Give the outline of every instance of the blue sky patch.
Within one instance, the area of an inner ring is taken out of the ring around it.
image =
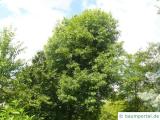
[[[73,0],[72,4],[71,5],[71,9],[69,13],[68,12],[68,16],[73,16],[71,15],[77,14],[81,12],[83,8],[83,1],[81,0]]]
[[[0,19],[6,18],[7,17],[13,14],[12,13],[12,12],[8,10],[6,6],[2,4],[0,4]]]

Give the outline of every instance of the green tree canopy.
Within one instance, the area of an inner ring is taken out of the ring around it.
[[[94,113],[98,113],[102,100],[110,96],[113,90],[112,84],[118,79],[119,64],[120,64],[119,58],[123,50],[120,44],[116,42],[119,35],[117,28],[117,22],[111,15],[100,10],[87,10],[82,13],[69,19],[65,19],[58,25],[54,31],[53,36],[49,39],[48,43],[45,47],[45,53],[48,65],[51,70],[52,71],[56,72],[56,80],[54,79],[57,84],[57,96],[60,103],[62,103],[57,107],[61,113],[63,117],[62,119],[70,120],[75,119],[96,119],[98,115]]]
[[[14,33],[10,30],[7,27],[0,32],[0,95],[1,93],[0,99],[0,103],[6,101],[9,97],[6,93],[13,91],[10,89],[13,87],[12,84],[12,79],[14,79],[16,74],[20,69],[22,66],[22,62],[18,59],[16,59],[17,55],[22,51],[21,46],[21,44],[13,44],[12,42],[14,38]]]

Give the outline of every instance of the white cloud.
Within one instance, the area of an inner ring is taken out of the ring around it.
[[[4,19],[0,19],[0,25],[4,26],[11,25],[17,29],[16,34],[16,39],[22,41],[27,48],[25,54],[23,54],[23,58],[30,58],[34,55],[36,51],[42,49],[47,40],[51,33],[58,20],[62,19],[71,8],[70,7],[73,0],[1,0],[0,3],[6,6],[14,14]],[[134,52],[141,47],[144,47],[148,42],[158,40],[160,41],[160,15],[157,15],[154,0],[100,0],[96,0],[96,4],[91,3],[87,0],[83,0],[83,9],[90,8],[100,8],[104,10],[112,13],[115,18],[119,21],[119,28],[121,31],[121,35],[120,40],[126,41],[125,42],[124,46],[126,50],[130,52]]]
[[[24,42],[23,46],[27,48],[25,51],[25,54],[22,55],[22,58],[29,59],[37,52],[35,51],[41,50],[51,34],[53,29],[57,22],[58,21],[62,19],[65,14],[65,12],[69,11],[72,0],[46,0],[13,0],[15,1],[7,0],[2,0],[0,4],[6,5],[7,8],[12,12],[13,12],[13,15],[8,17],[4,19],[0,19],[0,23],[2,26],[6,26],[11,25],[15,28],[16,28],[16,34],[15,39]],[[25,10],[26,13],[23,13],[22,9]]]
[[[121,40],[125,41],[124,46],[124,47],[127,51],[132,53],[136,51],[141,48],[144,48],[147,44],[149,42],[160,41],[160,32],[158,32],[160,27],[160,17],[156,13],[155,3],[156,4],[154,0],[109,0],[97,0],[96,3],[96,8],[100,8],[108,12],[111,12],[114,18],[115,17],[119,22],[119,28],[121,31],[121,35],[120,40]],[[87,6],[85,3],[85,8],[87,8],[86,6],[90,7],[89,3]]]
[[[73,0],[13,0],[15,1],[11,0],[13,1],[9,0],[2,0],[1,3],[6,5],[8,9],[15,13],[19,14],[21,10],[22,9],[23,9],[31,13],[41,14],[42,13],[48,12],[49,10],[56,9],[56,8],[62,10],[66,11],[70,9],[70,5],[72,1]]]

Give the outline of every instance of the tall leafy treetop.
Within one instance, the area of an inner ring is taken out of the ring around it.
[[[116,43],[117,38],[119,34],[118,30],[116,28],[118,23],[113,19],[111,15],[104,12],[96,9],[97,10],[87,10],[80,14],[69,19],[64,19],[56,28],[54,32],[52,37],[49,39],[48,43],[45,47],[45,52],[47,63],[52,72],[53,71],[56,72],[56,81],[54,78],[54,82],[58,81],[56,94],[59,100],[57,108],[60,113],[55,114],[61,114],[62,119],[70,120],[75,119],[96,119],[97,117],[95,113],[98,113],[102,100],[109,96],[112,92],[112,87],[111,83],[115,81],[116,77],[115,77],[119,70],[117,66],[119,66],[118,62],[118,58],[122,50],[121,45]]]
[[[82,69],[89,68],[91,67],[93,63],[95,58],[101,53],[105,51],[107,51],[109,46],[116,41],[119,34],[116,28],[117,26],[117,22],[113,19],[111,15],[104,12],[100,10],[87,10],[77,16],[75,16],[69,19],[64,19],[56,28],[53,35],[49,40],[47,46],[45,47],[45,51],[48,59],[49,59],[53,66],[52,67],[61,72],[64,70],[68,69],[67,66],[70,67],[68,64],[72,64],[72,67],[76,64]]]

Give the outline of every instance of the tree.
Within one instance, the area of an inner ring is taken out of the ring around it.
[[[147,67],[146,78],[147,78],[145,82],[147,87],[147,88],[144,92],[140,92],[139,95],[141,98],[142,99],[146,102],[153,107],[153,111],[160,111],[160,88],[159,90],[160,86],[160,61],[159,63],[160,55],[160,43],[150,43],[149,46],[146,51],[148,57],[147,58],[145,61],[148,68]]]
[[[16,99],[19,99],[15,97],[17,93],[15,93],[15,89],[16,89],[15,85],[16,77],[17,73],[22,69],[23,65],[22,61],[19,59],[17,59],[17,57],[22,50],[21,45],[20,43],[13,44],[14,34],[11,29],[5,28],[0,32],[0,119],[2,120],[6,120],[11,119],[16,120],[20,119],[25,120],[30,120],[34,117],[29,117],[24,111],[23,106],[19,107],[19,101]]]
[[[31,116],[34,116],[34,119],[36,119],[40,120],[45,118],[48,119],[54,119],[53,109],[54,103],[54,99],[53,101],[50,99],[54,93],[55,92],[53,87],[54,87],[51,80],[53,75],[50,75],[46,66],[46,60],[43,51],[39,51],[32,60],[31,65],[27,65],[18,73],[17,78],[14,83],[15,87],[16,86],[14,90],[16,94],[16,99],[19,100],[19,107],[23,107],[26,113]],[[54,95],[53,98],[55,97]]]
[[[120,60],[119,60],[121,53],[123,53],[122,45],[116,42],[117,38],[119,34],[118,30],[116,29],[117,25],[117,21],[114,20],[111,15],[104,12],[100,10],[87,10],[82,13],[69,19],[64,19],[56,28],[54,32],[52,37],[49,39],[48,43],[45,47],[45,53],[48,65],[48,68],[56,73],[56,77],[52,80],[57,84],[56,90],[56,94],[59,102],[57,104],[57,116],[61,114],[61,118],[55,117],[56,120],[64,119],[68,120],[79,119],[85,119],[89,120],[98,118],[98,114],[100,110],[100,106],[103,104],[102,100],[110,97],[114,89],[113,84],[119,79],[118,75]]]
[[[158,43],[154,44],[150,44],[148,48],[145,50],[141,50],[137,52],[133,55],[127,54],[127,55],[124,60],[124,64],[122,64],[123,68],[123,73],[122,80],[119,86],[120,86],[120,88],[118,92],[118,96],[117,98],[126,100],[129,104],[127,111],[146,111],[144,112],[150,111],[154,111],[159,109],[159,101],[158,103],[159,95],[159,48],[160,48]]]
[[[16,59],[17,55],[22,51],[21,46],[21,44],[13,44],[12,41],[14,37],[14,33],[10,30],[6,28],[0,33],[0,95],[1,93],[0,99],[0,103],[5,102],[6,102],[11,98],[10,94],[12,93],[13,84],[12,83],[15,78],[16,73],[21,69],[22,65],[22,63],[20,59]]]
[[[119,98],[121,98],[127,101],[128,101],[129,106],[127,111],[132,111],[136,112],[143,111],[147,111],[147,105],[145,108],[144,101],[139,97],[139,93],[144,91],[146,90],[144,86],[145,86],[146,77],[146,73],[148,70],[146,63],[146,59],[148,58],[147,52],[142,50],[140,51],[139,51],[134,54],[126,54],[124,61],[123,65],[122,63],[123,69],[122,80],[120,84],[119,94]]]

